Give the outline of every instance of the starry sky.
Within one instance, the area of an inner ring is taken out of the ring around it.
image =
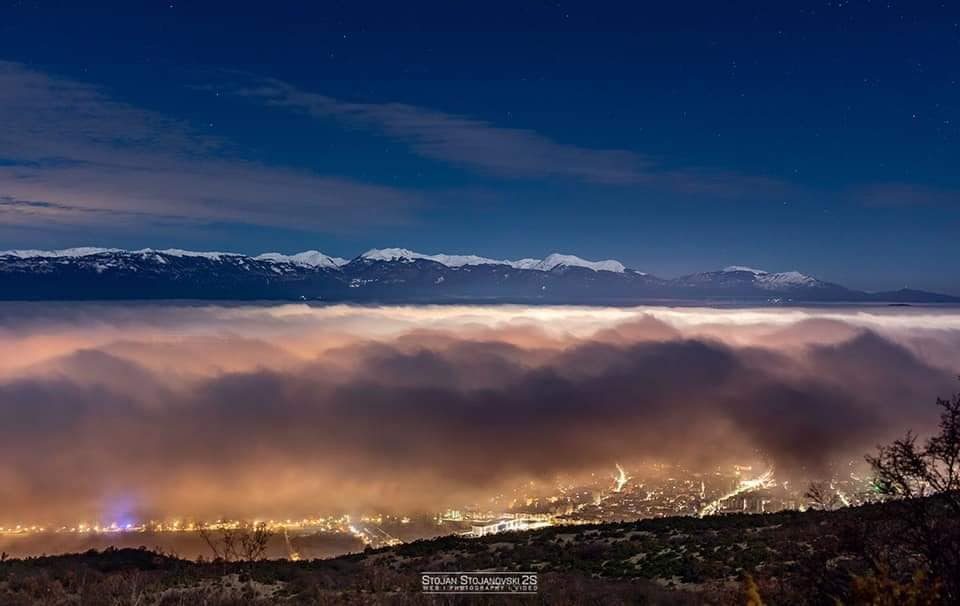
[[[859,289],[910,287],[960,294],[960,170],[960,7],[952,3],[839,1],[823,2],[319,2],[54,2],[0,1],[0,249],[83,246],[170,247],[255,253],[315,249],[347,258],[373,247],[401,246],[427,253],[471,253],[500,258],[541,257],[556,251],[594,259],[614,258],[638,269],[666,277],[738,264],[770,270],[797,270]]]

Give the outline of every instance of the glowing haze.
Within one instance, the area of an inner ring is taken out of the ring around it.
[[[227,515],[256,517],[366,508],[392,511],[440,508],[487,495],[511,482],[611,468],[614,463],[644,460],[680,461],[703,468],[763,456],[783,475],[818,472],[837,460],[859,459],[876,444],[911,427],[922,432],[935,420],[934,397],[955,391],[956,360],[960,358],[960,312],[930,309],[705,309],[685,308],[243,306],[6,304],[0,307],[0,458],[11,463],[0,468],[0,524],[28,520],[42,524],[122,517]]]

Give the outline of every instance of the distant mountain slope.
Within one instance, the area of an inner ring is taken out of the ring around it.
[[[660,278],[628,267],[615,260],[589,261],[571,255],[553,254],[543,259],[499,260],[471,255],[427,255],[399,248],[372,250],[350,260],[329,256],[314,250],[292,255],[269,253],[253,256],[220,252],[197,252],[174,249],[129,251],[105,248],[80,248],[55,251],[20,250],[0,252],[0,300],[154,299],[311,300],[370,302],[445,302],[466,301],[610,304],[668,300],[769,303],[800,302],[960,303],[960,297],[914,290],[872,293],[850,289],[794,271],[774,273],[738,266],[671,279]]]

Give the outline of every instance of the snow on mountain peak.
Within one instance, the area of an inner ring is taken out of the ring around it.
[[[784,272],[760,275],[757,279],[757,284],[763,288],[774,290],[785,288],[800,286],[812,286],[817,284],[817,279],[797,271]]]
[[[67,249],[51,250],[16,250],[0,251],[0,256],[13,256],[21,258],[75,258],[103,254],[110,254],[119,253],[135,255],[158,254],[180,257],[201,257],[215,260],[219,260],[223,257],[231,257],[244,256],[238,253],[217,252],[213,251],[207,252],[202,252],[171,248],[162,250],[149,248],[131,251],[115,248],[87,247],[76,247]]]
[[[744,272],[751,273],[755,275],[765,275],[770,273],[766,271],[753,268],[746,266],[732,265],[724,268],[722,272]]]
[[[609,271],[619,273],[623,273],[626,269],[624,265],[618,261],[614,260],[588,261],[576,256],[557,253],[553,253],[548,256],[537,264],[533,269],[539,269],[543,271],[549,271],[559,266],[580,267],[586,268],[596,271]]]
[[[467,265],[504,265],[519,269],[529,269],[543,271],[549,271],[559,266],[583,267],[596,271],[610,271],[620,273],[625,272],[625,266],[618,261],[613,260],[593,261],[588,261],[576,256],[554,253],[542,260],[529,258],[522,259],[515,261],[494,259],[473,255],[456,255],[440,254],[430,255],[419,253],[402,248],[371,249],[360,256],[365,259],[379,261],[410,261],[419,259],[433,261],[449,267],[459,267]]]
[[[502,265],[510,265],[511,261],[498,260],[472,255],[454,255],[442,254],[428,255],[401,248],[388,248],[384,249],[372,249],[362,254],[361,258],[378,261],[392,261],[396,260],[411,261],[420,259],[436,262],[449,267],[459,267],[467,265],[483,265],[487,264]]]
[[[158,249],[147,248],[134,251],[121,251],[124,252],[129,252],[133,254],[149,254],[151,253],[177,257],[194,257],[205,258],[218,261],[225,257],[240,257],[245,255],[238,253],[211,251],[193,251],[173,248],[163,249]]]
[[[622,273],[627,269],[617,260],[589,261],[573,255],[554,253],[543,259],[526,258],[514,261],[494,259],[475,255],[423,254],[403,248],[370,249],[360,257],[372,261],[398,261],[429,260],[452,268],[481,265],[502,265],[520,269],[546,271],[562,266],[587,268],[596,271],[607,271]],[[221,261],[227,258],[242,258],[247,256],[239,253],[211,251],[207,252],[186,250],[173,248],[161,249],[146,248],[132,251],[114,248],[79,247],[59,250],[18,250],[0,251],[0,256],[12,256],[20,258],[74,258],[107,253],[117,253],[133,255],[163,255],[175,257],[195,257]],[[294,254],[270,252],[251,257],[255,260],[276,263],[287,263],[307,267],[338,268],[349,263],[347,259],[330,256],[316,250],[309,250]]]
[[[387,248],[383,249],[371,249],[359,256],[365,259],[379,261],[406,260],[412,260],[425,257],[427,256],[402,248]]]
[[[349,262],[347,259],[329,256],[317,250],[310,250],[290,255],[275,252],[265,253],[258,255],[253,259],[264,261],[279,263],[288,263],[301,266],[312,267],[337,268]]]
[[[20,258],[33,258],[37,257],[46,258],[59,258],[64,257],[73,258],[105,253],[122,252],[121,249],[109,248],[85,247],[76,247],[67,249],[53,250],[45,250],[29,249],[0,251],[0,256],[12,256]]]
[[[744,272],[752,274],[754,282],[758,287],[770,290],[780,290],[800,287],[815,286],[820,281],[813,277],[797,271],[777,272],[769,272],[745,266],[729,266],[723,269],[723,272]]]

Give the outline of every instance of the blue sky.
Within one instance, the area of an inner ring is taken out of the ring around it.
[[[6,2],[0,10],[0,248],[42,248],[86,245],[294,252],[310,248],[349,257],[372,247],[403,246],[425,252],[472,253],[501,258],[541,256],[556,251],[610,259],[665,277],[739,263],[774,270],[796,269],[855,287],[874,289],[909,287],[960,293],[956,235],[960,226],[960,62],[960,9],[941,3],[851,2],[821,3],[546,3],[202,3],[83,3]]]

